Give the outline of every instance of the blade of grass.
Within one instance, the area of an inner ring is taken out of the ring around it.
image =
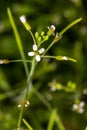
[[[52,130],[53,128],[53,127],[55,120],[55,111],[53,110],[51,114],[51,115],[50,119],[48,123],[47,130]]]
[[[26,62],[24,61],[26,60],[25,56],[22,45],[21,39],[19,35],[18,31],[13,18],[10,8],[7,8],[7,12],[10,22],[11,25],[13,30],[14,34],[17,44],[21,57],[23,61],[25,71],[27,78],[28,76],[28,67]]]
[[[65,130],[65,128],[62,122],[58,113],[56,109],[55,110],[55,122],[56,122],[59,129],[60,130]]]
[[[58,114],[57,111],[57,109],[53,109],[50,119],[48,125],[47,130],[53,130],[53,126],[55,122],[56,122],[59,130],[65,130],[65,129]]]
[[[22,119],[24,123],[27,127],[29,130],[33,130],[33,129],[28,122],[24,119]]]

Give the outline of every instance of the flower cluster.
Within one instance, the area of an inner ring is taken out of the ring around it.
[[[31,31],[31,27],[27,22],[25,15],[23,15],[20,17],[20,21],[22,22],[26,29],[27,30],[29,31],[34,41],[34,44],[32,48],[33,48],[33,52],[28,52],[28,56],[35,56],[36,61],[40,61],[41,59],[40,54],[42,54],[45,50],[46,49],[42,48],[38,50],[38,47],[44,42],[48,40],[51,35],[54,35],[53,43],[54,41],[54,43],[58,41],[59,37],[57,32],[55,35],[55,29],[56,29],[54,25],[51,25],[49,28],[48,26],[48,30],[46,36],[44,31],[40,32],[42,33],[40,35],[37,31],[35,34],[35,39]]]
[[[85,103],[86,102],[82,101],[81,102],[73,104],[72,109],[72,110],[77,112],[81,114],[85,111],[84,110]]]
[[[40,54],[42,54],[45,50],[46,49],[42,48],[38,50],[38,47],[39,45],[40,47],[40,43],[41,44],[45,41],[49,39],[49,36],[53,34],[55,30],[55,26],[54,25],[50,25],[52,26],[48,27],[48,31],[46,36],[45,37],[44,32],[43,30],[39,36],[39,33],[37,32],[35,33],[35,37],[37,42],[38,46],[36,44],[34,44],[32,48],[33,48],[33,52],[28,52],[28,56],[35,56],[36,61],[40,61],[41,59]]]
[[[26,107],[28,107],[30,103],[28,100],[24,100],[24,101],[21,102],[23,103],[18,104],[18,108],[22,107],[24,105]]]

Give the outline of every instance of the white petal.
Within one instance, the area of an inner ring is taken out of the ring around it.
[[[26,19],[25,15],[22,15],[20,18],[21,22],[24,23],[26,22]]]
[[[40,61],[41,60],[40,55],[36,55],[36,61]]]
[[[62,60],[67,60],[67,57],[65,56],[61,57],[64,59]]]
[[[83,101],[81,101],[79,105],[80,107],[84,107],[85,106],[85,102]]]
[[[3,60],[0,60],[0,64],[3,64],[4,63]]]
[[[77,104],[73,104],[72,110],[73,108],[73,110],[77,110],[78,109],[78,105]]]
[[[54,86],[52,86],[51,89],[53,92],[56,91],[56,87]]]
[[[34,56],[35,55],[34,52],[28,52],[28,56]]]
[[[38,50],[37,45],[35,43],[33,46],[33,50],[36,51]]]
[[[45,50],[46,49],[42,48],[38,51],[40,55],[41,54],[45,51]]]
[[[56,26],[52,25],[49,27],[54,31],[55,31],[55,27]]]
[[[77,111],[81,114],[85,111],[83,110],[85,109],[81,108]]]
[[[23,105],[20,104],[18,104],[18,108],[19,108]]]

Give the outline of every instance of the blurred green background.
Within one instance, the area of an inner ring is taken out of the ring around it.
[[[21,59],[21,58],[16,42],[11,25],[10,24],[9,19],[7,13],[7,7],[10,7],[18,30],[20,34],[25,54],[27,59],[30,59],[27,55],[28,52],[31,51],[33,43],[30,35],[25,29],[19,19],[22,14],[26,15],[28,21],[32,28],[32,32],[35,33],[36,31],[41,32],[42,30],[47,31],[47,27],[53,24],[56,26],[56,32],[60,32],[63,28],[76,19],[81,17],[84,19],[79,23],[77,24],[65,33],[61,40],[53,46],[48,53],[48,55],[63,55],[74,58],[79,62],[75,63],[68,61],[57,61],[50,59],[45,59],[41,61],[38,65],[36,69],[35,73],[33,77],[33,84],[38,90],[30,95],[30,107],[26,108],[24,116],[26,120],[30,123],[34,130],[46,130],[50,115],[49,109],[46,105],[42,100],[44,97],[48,103],[54,108],[58,108],[58,112],[64,125],[67,130],[85,130],[87,123],[87,106],[86,104],[87,92],[87,51],[87,0],[61,0],[60,1],[56,0],[0,0],[0,59]],[[23,63],[12,63],[5,65],[0,65],[0,130],[15,130],[17,125],[18,118],[20,109],[17,106],[20,100],[23,96],[26,86],[26,76],[24,70]],[[49,83],[55,79],[59,83],[66,87],[66,84],[70,81],[76,83],[76,92],[66,92],[62,90],[53,92],[50,90]],[[72,111],[72,106],[76,98],[85,101],[84,113],[80,114]],[[46,48],[51,41],[51,39],[42,45]],[[23,130],[28,130],[22,122]],[[53,130],[58,130],[58,129],[55,123]],[[30,69],[30,63],[29,66]]]

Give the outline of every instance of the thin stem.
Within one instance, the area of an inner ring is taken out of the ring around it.
[[[21,62],[26,61],[24,62],[29,62],[29,63],[33,61],[27,60],[9,60],[9,63],[14,62]]]
[[[24,123],[27,127],[29,130],[33,130],[33,129],[28,122],[24,119],[22,119]]]
[[[47,130],[53,130],[53,129],[54,122],[56,122],[58,126],[59,130],[65,130],[65,129],[60,118],[60,117],[57,112],[57,109],[54,109],[52,112],[48,125]]]
[[[51,58],[55,59],[57,57],[53,56],[49,56],[45,55],[43,57],[43,55],[40,57],[45,58]]]
[[[18,62],[23,61],[25,71],[27,78],[28,76],[28,72],[29,74],[28,67],[25,61],[26,61],[25,55],[23,49],[21,39],[19,35],[18,31],[13,18],[10,8],[7,8],[7,12],[11,25],[13,29],[14,34],[17,44],[20,54],[22,58],[23,59],[19,61],[15,60],[17,61],[13,60],[14,61],[11,60],[10,62]],[[20,130],[22,117],[23,116],[24,104],[21,108],[18,121],[17,130]]]
[[[45,51],[42,56],[46,54],[49,49],[53,46],[54,42],[53,40],[50,45],[49,45]]]
[[[27,81],[29,84],[32,77],[34,71],[35,65],[35,58],[33,58],[31,65],[30,73],[29,73]]]
[[[35,62],[35,58],[33,58],[31,65],[30,73],[29,73],[27,81],[28,87],[27,86],[26,98],[28,98],[28,93],[31,87],[32,82],[32,78],[36,64]]]
[[[18,121],[17,128],[17,130],[20,130],[22,117],[23,116],[24,106],[24,104],[21,108]]]
[[[32,89],[34,90],[36,95],[41,101],[48,109],[50,111],[52,111],[52,107],[49,102],[45,99],[43,95],[39,94],[41,93],[39,92],[34,88]]]
[[[57,111],[56,113],[55,120],[58,126],[59,130],[65,130],[65,128],[62,122],[58,113]]]
[[[57,42],[61,39],[62,35],[73,26],[82,20],[82,18],[78,18],[80,19],[77,19],[64,28],[59,34]],[[46,54],[48,50],[52,47],[55,42],[54,39],[49,46],[47,48],[43,54],[44,56]]]
[[[31,34],[34,44],[36,44],[36,41],[33,34],[31,30],[29,30],[30,35]]]
[[[28,76],[28,67],[25,61],[23,60],[26,60],[25,56],[22,45],[21,38],[20,37],[17,29],[12,15],[10,8],[7,8],[7,12],[11,25],[13,29],[14,34],[18,47],[20,54],[22,58],[25,70],[26,76]]]
[[[28,92],[29,92],[32,80],[33,72],[34,74],[35,64],[35,58],[33,58],[31,65],[31,67],[29,75],[27,81],[28,86],[27,87],[26,95],[25,96],[25,101],[28,97]],[[21,108],[20,115],[19,113],[18,125],[18,129],[16,130],[20,130],[21,124],[23,113],[24,107],[24,103],[23,106]]]
[[[73,26],[82,20],[82,18],[78,18],[80,19],[76,19],[76,20],[72,22],[62,30],[59,34],[60,37],[68,30]]]
[[[52,130],[55,118],[55,111],[53,110],[51,114],[51,115],[48,125],[47,130]]]

